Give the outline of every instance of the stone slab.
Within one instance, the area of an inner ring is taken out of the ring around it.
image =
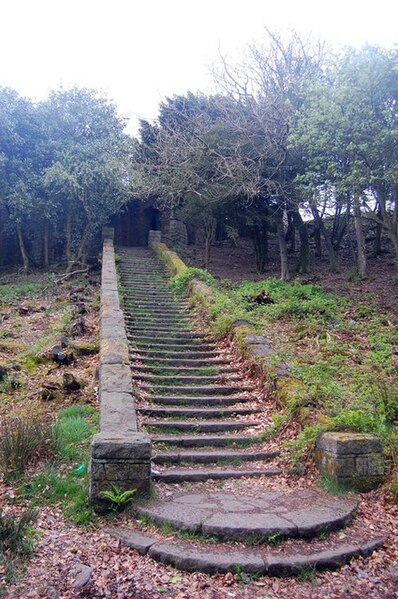
[[[100,399],[103,392],[107,392],[132,393],[132,380],[130,366],[123,364],[100,364]]]
[[[256,537],[264,538],[276,534],[288,537],[300,536],[307,537],[315,536],[322,530],[342,528],[353,516],[357,506],[357,501],[353,499],[329,497],[311,490],[299,490],[289,495],[278,492],[261,493],[253,498],[229,492],[203,493],[193,493],[180,495],[169,501],[156,501],[143,508],[138,508],[138,512],[151,518],[158,523],[169,522],[178,529],[194,530],[223,539],[234,540]]]
[[[105,432],[101,432],[93,436],[91,447],[91,455],[93,459],[108,460],[112,459],[117,460],[122,460],[141,461],[150,460],[151,454],[151,438],[143,433],[135,433],[124,435],[115,433],[111,434]]]
[[[344,455],[349,455],[364,454],[376,452],[381,452],[381,440],[373,435],[367,434],[347,432],[325,432],[317,439],[317,449],[321,449],[333,454]]]
[[[133,549],[137,550],[141,555],[145,555],[148,551],[150,547],[156,543],[156,539],[143,535],[131,530],[122,528],[112,527],[108,527],[104,531],[114,538],[118,539],[122,544]]]
[[[109,339],[111,338],[101,338],[100,351],[100,364],[122,364],[129,365],[129,349],[127,343],[123,339],[119,338]]]
[[[231,549],[230,551],[217,553],[211,552],[208,547],[193,547],[186,544],[169,542],[167,543],[157,543],[151,546],[148,552],[149,556],[158,561],[186,571],[195,571],[199,570],[208,574],[213,574],[234,571],[238,567],[242,572],[255,573],[260,575],[265,573],[265,563],[261,556],[251,551],[242,551]]]

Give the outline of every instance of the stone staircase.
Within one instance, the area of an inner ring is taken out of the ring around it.
[[[168,288],[165,270],[148,250],[122,248],[118,251],[122,259],[119,270],[123,293],[127,332],[130,343],[133,377],[140,389],[142,396],[138,402],[141,427],[151,435],[154,450],[153,461],[157,466],[153,475],[154,480],[169,482],[199,481],[256,476],[271,476],[279,473],[280,469],[264,467],[264,463],[276,457],[276,452],[254,451],[239,446],[260,441],[264,429],[257,417],[263,411],[251,388],[243,382],[241,372],[230,364],[231,358],[220,353],[213,339],[206,334],[194,331],[186,310],[187,302],[176,297]]]
[[[132,374],[137,392],[138,426],[152,437],[153,482],[171,484],[171,490],[162,494],[164,498],[138,505],[135,513],[147,520],[175,531],[175,539],[165,542],[160,535],[145,536],[133,529],[113,528],[110,532],[124,543],[153,558],[186,570],[201,570],[209,573],[239,570],[260,574],[277,575],[295,574],[305,568],[336,568],[357,556],[368,556],[384,542],[377,535],[369,539],[360,527],[351,531],[349,543],[341,541],[334,531],[348,525],[353,519],[358,504],[355,498],[334,498],[313,489],[299,489],[291,493],[272,488],[272,479],[282,473],[275,463],[279,452],[265,447],[268,422],[261,394],[246,381],[239,367],[234,366],[231,355],[220,349],[214,339],[206,333],[197,331],[189,318],[186,301],[175,296],[168,287],[166,269],[147,248],[119,248],[119,271],[131,361]],[[213,480],[244,479],[243,490],[209,491]],[[276,538],[280,541],[293,538],[286,549],[270,550],[269,541]],[[250,480],[261,477],[266,481],[260,492],[251,489]],[[204,541],[210,538],[218,541],[210,545]]]

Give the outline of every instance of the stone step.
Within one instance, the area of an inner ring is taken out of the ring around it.
[[[146,344],[155,343],[158,345],[174,345],[193,346],[195,350],[199,347],[209,347],[207,346],[215,347],[215,344],[206,340],[202,338],[196,338],[185,336],[181,336],[173,335],[168,337],[139,335],[135,332],[129,332],[129,327],[126,328],[129,333],[127,337],[141,344]]]
[[[174,375],[132,373],[132,378],[141,380],[150,383],[155,382],[159,385],[169,384],[170,382],[174,382],[179,385],[185,385],[189,384],[198,385],[207,385],[216,383],[221,379],[220,374],[212,375],[208,376],[204,375],[195,375],[191,376],[178,374]],[[239,380],[242,378],[237,374],[228,374],[228,380]]]
[[[179,484],[185,482],[203,482],[209,480],[224,480],[231,479],[248,478],[264,476],[277,476],[283,472],[279,469],[246,469],[242,470],[230,468],[229,469],[221,468],[199,468],[194,469],[182,468],[166,471],[159,473],[152,473],[152,478],[158,482],[169,483],[175,483]]]
[[[352,498],[334,497],[309,488],[285,492],[278,490],[258,491],[254,494],[225,491],[192,492],[174,497],[168,500],[159,500],[138,507],[136,511],[161,525],[166,521],[177,530],[187,530],[222,540],[261,543],[273,535],[278,535],[280,539],[297,537],[309,539],[347,526],[351,521],[357,509],[358,501]],[[197,470],[187,469],[171,469],[165,473],[186,471],[191,472]],[[222,473],[224,468],[213,468],[218,472]]]
[[[177,395],[198,395],[202,396],[211,395],[228,395],[251,391],[252,389],[246,386],[222,385],[203,385],[197,386],[193,385],[187,386],[181,385],[169,385],[165,384],[159,385],[152,384],[151,388],[154,394],[158,395],[163,393],[155,393],[160,389],[164,390],[166,395],[170,394]]]
[[[148,341],[143,341],[132,334],[128,334],[127,337],[133,344],[140,348],[147,349],[151,348],[156,349],[165,349],[173,351],[183,349],[187,351],[195,351],[199,350],[201,351],[210,350],[215,351],[216,347],[215,343],[210,343],[199,340],[200,341],[190,340],[183,342],[186,340],[176,342],[174,339],[162,339],[158,338],[148,339]]]
[[[175,339],[179,341],[184,339],[189,340],[196,339],[205,341],[211,337],[203,333],[198,333],[191,331],[172,331],[165,329],[164,330],[148,329],[142,327],[138,328],[128,324],[126,328],[137,336],[144,336],[151,339],[156,338],[162,339],[165,338],[171,339]]]
[[[147,406],[141,406],[138,410],[141,414],[150,415],[154,417],[176,417],[203,418],[223,418],[235,415],[248,415],[262,412],[262,409],[244,408],[225,408],[221,409],[201,408],[189,408],[185,407],[183,408],[177,407],[173,408],[171,407],[167,408]]]
[[[201,572],[211,575],[230,572],[259,576],[281,577],[296,576],[306,571],[312,572],[327,570],[335,570],[349,563],[352,559],[360,557],[365,559],[381,548],[386,541],[385,537],[374,537],[369,539],[357,538],[353,534],[348,542],[334,542],[331,546],[330,541],[326,541],[325,545],[317,548],[297,546],[293,543],[282,551],[273,550],[269,548],[248,548],[236,549],[232,547],[227,548],[207,543],[201,543],[199,539],[193,542],[182,540],[158,540],[135,530],[118,527],[108,527],[105,531],[124,545],[137,551],[142,555],[147,555],[157,561],[171,566],[177,569],[190,572]]]
[[[163,315],[155,315],[151,316],[147,314],[144,315],[134,314],[130,312],[131,319],[136,323],[142,326],[146,325],[151,326],[165,325],[168,326],[181,326],[182,324],[186,325],[190,324],[187,318],[183,317],[171,316],[167,317]]]
[[[184,310],[189,308],[189,303],[181,300],[176,300],[175,298],[171,299],[173,300],[161,298],[157,299],[137,298],[129,298],[129,294],[123,293],[124,297],[126,298],[128,302],[134,305],[146,307],[150,308],[155,307],[159,307],[166,306],[164,307],[173,306]]]
[[[255,443],[257,438],[258,437],[252,436],[250,437],[242,435],[151,435],[152,444],[161,444],[182,447],[224,447],[250,443]]]
[[[177,465],[186,463],[199,464],[211,464],[220,462],[247,461],[265,461],[272,460],[280,454],[276,451],[247,451],[227,450],[199,451],[166,451],[156,452],[152,457],[153,462],[159,464],[173,464]]]
[[[161,306],[158,304],[151,307],[149,306],[139,305],[137,302],[132,309],[131,307],[132,314],[136,315],[140,313],[145,314],[151,315],[156,314],[163,314],[168,316],[171,315],[181,315],[186,316],[186,314],[179,306],[175,306],[168,304]]]
[[[138,353],[142,356],[146,357],[146,356],[159,359],[164,359],[165,364],[168,358],[174,360],[174,359],[187,358],[198,358],[203,360],[206,364],[210,364],[210,360],[219,356],[218,352],[212,351],[192,351],[187,352],[181,351],[163,351],[148,349],[132,350],[130,347],[130,354],[136,354]]]
[[[146,317],[134,316],[134,322],[141,326],[156,327],[158,326],[162,328],[169,326],[173,328],[180,328],[186,330],[190,330],[191,325],[188,320],[182,318],[178,319],[167,319],[155,317]]]
[[[199,376],[198,374],[202,368],[194,367],[190,368],[185,366],[175,366],[173,367],[166,364],[161,366],[151,365],[132,365],[132,370],[145,374],[151,374],[155,376],[163,376],[166,374],[180,377],[189,376]],[[238,370],[231,366],[222,365],[208,366],[203,367],[205,373],[207,368],[214,368],[217,376],[230,376],[238,374]]]
[[[236,420],[220,420],[214,421],[194,420],[190,421],[172,420],[145,420],[143,423],[144,426],[152,429],[171,429],[176,431],[189,432],[205,433],[220,432],[236,430],[242,430],[246,428],[253,428],[259,425],[257,422],[250,421],[250,422],[239,421],[235,419]]]
[[[205,397],[187,396],[171,396],[153,395],[146,399],[157,404],[176,406],[199,406],[203,407],[208,406],[229,406],[247,402],[252,400],[252,398],[245,396],[209,396]]]
[[[169,358],[163,357],[161,361],[156,358],[146,357],[141,357],[140,359],[144,364],[149,366],[156,365],[161,363],[163,367],[186,367],[191,368],[213,366],[217,367],[221,366],[226,367],[230,364],[230,360],[223,358],[219,357],[202,359],[195,358],[191,359],[182,357],[183,358]]]

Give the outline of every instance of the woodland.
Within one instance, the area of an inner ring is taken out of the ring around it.
[[[355,256],[352,266],[360,279],[367,276],[366,234],[373,238],[372,256],[381,255],[381,239],[386,238],[397,258],[398,247],[397,116],[398,77],[396,51],[370,46],[336,53],[319,42],[293,34],[286,40],[268,31],[266,44],[250,47],[239,65],[222,60],[213,72],[218,92],[210,96],[199,92],[165,99],[160,105],[158,118],[153,122],[141,121],[138,138],[125,133],[125,122],[111,102],[94,90],[82,89],[56,90],[46,100],[36,104],[9,88],[0,88],[0,255],[12,239],[16,247],[12,258],[23,265],[24,270],[62,262],[70,270],[87,259],[88,247],[102,226],[132,199],[148,200],[160,209],[167,209],[194,228],[205,245],[204,261],[207,266],[214,239],[250,238],[254,248],[256,268],[260,274],[266,270],[269,239],[278,239],[281,279],[289,280],[288,250],[298,251],[297,271],[306,274],[310,269],[309,234],[316,243],[315,259],[325,251],[332,271],[337,269],[337,253],[350,230],[355,239]]]

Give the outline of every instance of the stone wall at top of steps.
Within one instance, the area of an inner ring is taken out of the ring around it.
[[[100,432],[92,438],[89,483],[89,494],[91,503],[97,512],[103,512],[111,507],[103,492],[112,490],[112,484],[123,491],[135,489],[138,496],[147,497],[150,492],[150,475],[151,441],[147,435],[137,432],[136,412],[133,392],[131,371],[129,363],[129,352],[123,312],[120,305],[113,241],[113,229],[104,227],[100,311],[100,353],[99,376]]]

